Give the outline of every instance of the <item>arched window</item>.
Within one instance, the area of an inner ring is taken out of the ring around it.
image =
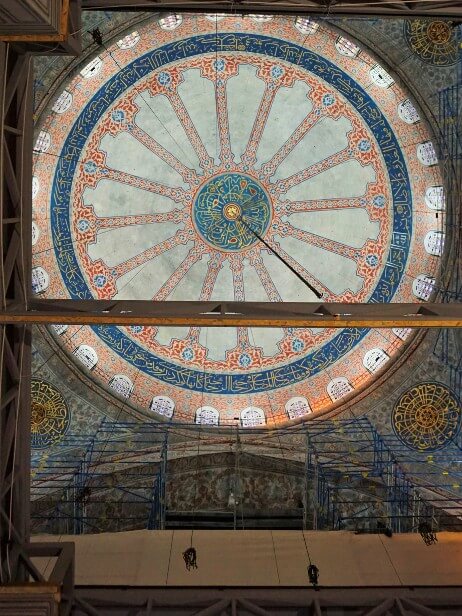
[[[432,142],[431,141],[427,141],[422,143],[417,146],[417,158],[423,165],[428,166],[437,165],[438,161],[437,155]]]
[[[43,153],[47,151],[51,144],[51,137],[49,132],[45,131],[40,131],[34,146],[34,151],[39,153]]]
[[[306,415],[311,413],[312,411],[307,399],[304,397],[297,396],[289,399],[285,405],[285,409],[288,415],[289,419],[295,419]]]
[[[420,117],[416,109],[410,100],[408,99],[402,101],[398,106],[398,115],[402,120],[408,124],[413,124],[420,121]]]
[[[166,396],[155,396],[152,400],[150,406],[150,410],[166,417],[170,419],[173,415],[175,406],[174,401],[170,398]]]
[[[341,36],[339,36],[336,41],[335,46],[338,52],[342,55],[349,57],[356,57],[360,51],[360,47],[355,44],[348,39]]]
[[[295,21],[295,26],[301,33],[306,34],[313,34],[317,31],[319,27],[318,23],[311,19],[302,17],[298,17]]]
[[[272,16],[270,15],[258,14],[249,14],[248,16],[254,20],[254,21],[263,23],[264,22],[270,21],[272,18]]]
[[[392,328],[392,332],[400,339],[404,341],[411,334],[412,330],[412,328]]]
[[[340,399],[350,393],[354,389],[347,379],[344,377],[337,377],[339,378],[332,379],[327,386],[327,392],[332,400],[334,402]]]
[[[52,107],[52,111],[56,113],[61,114],[68,110],[73,102],[73,98],[72,94],[68,91],[64,90],[59,96]]]
[[[202,406],[197,409],[195,415],[195,424],[218,425],[219,423],[219,414],[218,410],[211,406]]]
[[[103,62],[101,58],[98,56],[91,61],[80,71],[80,75],[85,79],[89,79],[93,77],[98,74],[101,69]]]
[[[445,234],[439,231],[429,231],[426,235],[424,239],[424,245],[426,252],[432,255],[437,256],[441,256],[444,250],[444,246]]]
[[[140,39],[140,34],[136,31],[134,31],[118,41],[117,43],[118,47],[124,50],[131,48],[132,48],[138,43]]]
[[[377,64],[371,69],[369,73],[372,80],[378,87],[384,88],[388,88],[394,84],[394,80],[388,72],[381,66]]]
[[[425,301],[428,301],[434,290],[435,286],[435,279],[430,276],[425,275],[421,274],[414,279],[412,286],[412,290],[415,296]]]
[[[426,190],[425,197],[425,202],[427,206],[431,209],[436,210],[444,210],[446,203],[445,194],[443,186],[431,186]]]
[[[98,357],[96,351],[91,347],[87,345],[81,345],[72,352],[76,358],[82,363],[90,370],[91,370],[96,366],[98,361]]]
[[[389,357],[381,348],[375,348],[370,350],[364,355],[363,362],[364,367],[371,373],[377,372],[389,359]]]
[[[37,243],[40,236],[40,230],[37,224],[36,224],[34,220],[32,223],[32,245],[34,245]]]
[[[41,267],[34,267],[32,270],[32,290],[34,294],[39,294],[43,292],[48,288],[49,284],[49,276],[47,272]]]
[[[226,14],[222,13],[217,13],[213,14],[205,14],[205,18],[210,21],[216,22],[221,21],[225,16],[226,18]]]
[[[120,395],[126,398],[129,398],[133,392],[134,386],[130,378],[125,375],[118,374],[111,378],[109,382],[109,386],[113,389]]]
[[[182,16],[178,14],[170,14],[164,16],[158,20],[159,25],[162,29],[167,30],[173,30],[180,26],[182,22]]]
[[[56,325],[52,325],[52,327],[55,333],[60,336],[64,334],[67,330],[68,329],[68,325],[62,324],[54,324]]]
[[[241,412],[241,422],[243,427],[251,427],[265,425],[266,420],[265,415],[263,410],[257,407],[250,406],[245,409]]]
[[[32,199],[35,199],[39,191],[40,185],[38,178],[35,176],[33,176],[32,179]]]

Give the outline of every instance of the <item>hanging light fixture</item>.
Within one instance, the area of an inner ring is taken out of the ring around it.
[[[418,530],[424,542],[428,546],[435,544],[438,540],[436,534],[431,527],[427,522],[420,522],[418,526]]]

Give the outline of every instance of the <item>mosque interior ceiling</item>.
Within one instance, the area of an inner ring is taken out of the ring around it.
[[[438,159],[437,91],[457,81],[457,44],[448,22],[365,19],[313,19],[302,17],[84,12],[86,28],[100,27],[105,44],[97,48],[86,33],[87,47],[79,60],[40,58],[35,59],[36,127],[33,174],[33,292],[42,298],[259,301],[423,302],[436,298],[452,240],[445,231],[445,169]],[[198,426],[202,429],[296,428],[320,418],[366,417],[381,433],[390,435],[390,445],[424,456],[458,442],[461,412],[458,387],[435,353],[440,334],[400,328],[372,330],[78,326],[34,328],[32,441],[34,473],[61,451],[83,450],[104,421]],[[300,484],[296,470],[286,488],[298,504]],[[458,359],[458,338],[450,336],[448,354]],[[265,456],[285,458],[278,447],[262,448]],[[226,500],[224,484],[215,476],[217,498]],[[292,460],[303,467],[303,456]]]

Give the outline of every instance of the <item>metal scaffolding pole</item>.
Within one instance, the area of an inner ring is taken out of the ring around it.
[[[11,302],[19,302],[27,304],[30,285],[31,241],[31,187],[33,116],[32,90],[33,82],[30,54],[19,54],[13,47],[0,42],[0,73],[4,81],[0,91],[1,126],[0,141],[0,179],[1,257],[0,284],[2,310]],[[23,323],[1,325],[0,367],[1,371],[0,433],[0,569],[2,582],[26,580],[24,545],[29,539],[30,425],[31,419],[30,396],[31,350],[31,334],[30,325]]]

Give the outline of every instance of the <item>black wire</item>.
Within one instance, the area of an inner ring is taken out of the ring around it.
[[[315,288],[299,273],[269,244],[255,231],[244,221],[243,216],[240,216],[239,219],[246,228],[261,242],[295,275],[315,294],[318,299],[322,299],[323,295]]]

